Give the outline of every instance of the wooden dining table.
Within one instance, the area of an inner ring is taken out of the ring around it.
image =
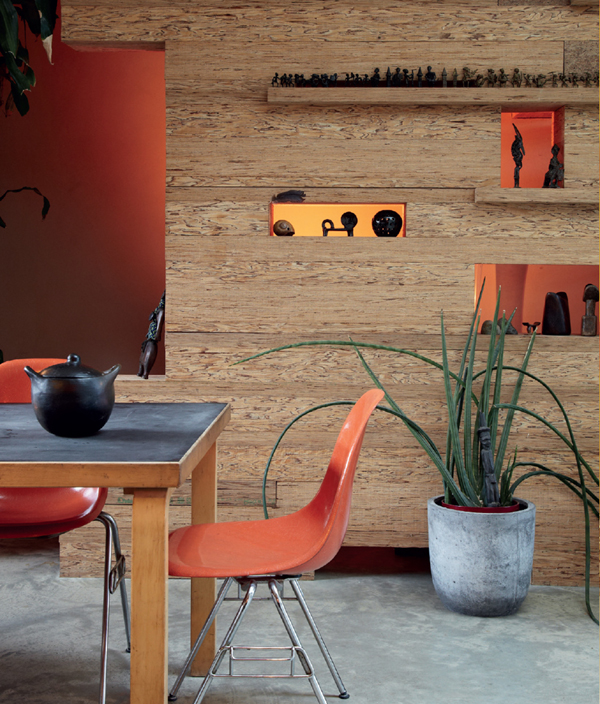
[[[49,433],[38,424],[31,404],[0,404],[0,487],[120,487],[133,494],[131,580],[131,653],[130,704],[163,704],[167,701],[168,643],[168,515],[170,494],[191,476],[192,494],[192,524],[216,521],[216,441],[230,419],[230,405],[222,403],[129,403],[116,405],[108,422],[96,435],[84,438],[61,438]],[[192,580],[191,613],[191,641],[195,639],[215,599],[215,580]],[[203,675],[214,656],[214,630],[193,664],[192,674]]]

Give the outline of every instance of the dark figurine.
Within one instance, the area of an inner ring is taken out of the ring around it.
[[[549,291],[546,295],[543,317],[542,328],[542,334],[547,335],[570,335],[571,331],[569,307],[567,294],[563,292],[554,293]]]
[[[279,77],[277,71],[272,79],[271,85],[274,86],[279,86]]]
[[[351,77],[350,74],[346,73],[345,74],[345,85],[348,86],[349,86],[351,81]],[[355,74],[352,74],[352,78],[353,76]]]
[[[546,74],[537,74],[539,75],[535,78],[536,84],[536,86],[539,88],[543,87],[546,83],[547,82],[547,78]]]
[[[335,87],[337,84],[338,75],[339,74],[335,73],[329,76],[329,83],[330,87]]]
[[[386,85],[387,87],[391,87],[392,85],[392,75],[389,65],[386,72]]]
[[[407,88],[409,85],[409,70],[407,69],[403,69],[404,79],[404,84]]]
[[[583,77],[585,87],[591,87],[592,75],[588,72],[587,71]]]
[[[474,79],[474,83],[475,87],[483,87],[484,81],[485,81],[485,77],[481,74],[477,74]]]
[[[486,423],[486,418],[483,412],[479,410],[479,426],[477,431],[479,439],[480,453],[480,464],[483,476],[485,505],[489,507],[500,505],[500,495],[494,468],[494,462],[493,453],[491,447],[491,432]]]
[[[532,76],[529,74],[524,74],[523,78],[524,78],[525,83],[525,87],[532,87]]]
[[[370,78],[368,74],[364,74],[363,83],[363,85],[368,86],[370,83]]]
[[[599,300],[599,288],[592,284],[587,284],[584,289],[583,300],[586,306],[586,310],[584,315],[582,318],[582,336],[593,336],[597,335],[598,329],[598,322],[596,314],[596,304]]]
[[[540,325],[540,321],[537,321],[533,323],[525,322],[523,322],[522,325],[526,326],[526,332],[530,335],[533,331],[537,331],[538,326]]]
[[[487,69],[487,73],[485,77],[488,87],[494,87],[498,81],[498,77],[493,69]]]
[[[452,75],[453,77],[453,87],[457,88],[458,78],[458,73],[456,68],[455,68]]]
[[[338,232],[345,231],[348,237],[354,237],[354,228],[359,220],[353,212],[349,211],[342,214],[341,218],[342,228],[335,228],[331,220],[327,219],[322,222],[322,231],[325,238],[329,232]]]
[[[597,86],[599,86],[600,84],[600,71],[595,71],[593,75],[593,83]]]
[[[304,77],[304,74],[295,74],[294,78],[295,84],[298,87],[303,87],[306,85],[306,81]]]
[[[274,234],[278,236],[292,236],[295,234],[295,230],[289,221],[283,220],[279,220],[273,224],[273,228]]]
[[[523,78],[521,73],[519,69],[517,68],[516,67],[513,71],[513,74],[511,78],[511,83],[513,87],[521,88]]]
[[[393,75],[392,76],[392,84],[394,87],[398,87],[402,85],[403,77],[400,67],[397,67]]]
[[[442,73],[442,87],[445,88],[447,87],[447,72],[445,67],[444,66]]]
[[[425,75],[425,79],[427,83],[428,87],[435,87],[436,82],[437,78],[436,73],[432,71],[432,67],[428,65],[427,70],[427,71]]]
[[[471,87],[471,81],[474,77],[475,73],[471,71],[468,67],[463,67],[462,82],[463,87]]]
[[[372,228],[377,237],[397,237],[401,231],[403,222],[402,218],[396,211],[390,210],[382,210],[375,214],[372,220]]]
[[[321,85],[324,87],[328,87],[329,85],[329,78],[328,74],[321,74],[320,79]]]
[[[421,67],[419,67],[417,74],[417,78],[418,84],[417,82],[417,87],[422,87],[423,72],[422,71]]]
[[[568,79],[566,75],[562,73],[559,74],[559,79],[561,83],[561,86],[559,87],[568,87]]]
[[[141,351],[137,375],[145,379],[147,379],[156,359],[158,348],[158,342],[160,342],[164,325],[165,301],[166,292],[165,290],[158,305],[149,317],[150,323],[147,335],[141,346]]]
[[[557,80],[558,78],[556,73],[555,72],[551,72],[551,86],[554,87],[558,87],[558,83]]]
[[[501,88],[505,87],[508,81],[508,76],[503,68],[501,68],[499,72],[498,79],[499,87]]]
[[[320,83],[320,78],[318,74],[314,73],[311,76],[310,82],[312,87],[318,87]]]
[[[560,150],[559,145],[554,144],[551,150],[552,156],[549,164],[549,168],[545,175],[543,186],[543,188],[559,188],[558,184],[564,180],[564,165],[558,161],[558,154]]]
[[[271,202],[276,203],[299,203],[304,202],[306,194],[300,190],[289,190],[284,192],[279,193],[272,197]]]
[[[579,78],[576,73],[571,73],[570,76],[570,81],[573,87],[578,87],[578,84]]]
[[[514,176],[514,188],[520,188],[520,173],[523,163],[523,158],[525,154],[525,150],[521,134],[515,124],[512,122],[515,133],[515,137],[511,147],[511,153],[515,163]]]
[[[375,68],[374,73],[370,80],[371,86],[376,87],[378,87],[381,79],[380,75],[380,71],[379,68]]]

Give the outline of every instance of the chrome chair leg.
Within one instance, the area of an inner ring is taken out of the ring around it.
[[[106,530],[105,541],[105,553],[104,574],[103,597],[102,634],[101,657],[101,668],[100,679],[99,704],[105,704],[106,700],[107,672],[108,639],[109,627],[110,595],[110,576],[112,564],[112,534],[110,522],[101,513],[97,519],[104,524]]]
[[[315,695],[320,704],[327,704],[323,693],[314,673],[314,669],[296,633],[280,595],[278,588],[276,579],[272,578],[268,583],[271,596],[290,639],[297,652],[300,661],[307,675],[312,688]]]
[[[125,566],[125,559],[122,553],[121,548],[118,527],[114,517],[106,512],[100,514],[110,523],[116,563],[115,567],[111,571],[110,594],[114,593],[118,584],[120,591],[120,597],[123,615],[127,644],[126,652],[131,652],[130,616],[125,578],[126,567]]]
[[[344,699],[348,699],[350,695],[347,691],[343,683],[331,656],[321,635],[309,609],[297,579],[289,579],[291,586],[316,640],[333,678],[340,693],[339,698]]]
[[[245,614],[253,599],[257,586],[256,581],[249,581],[249,585],[241,604],[222,642],[195,698],[192,704],[200,704],[204,697],[225,656],[229,652],[229,648]]]
[[[178,691],[191,666],[192,663],[199,649],[221,606],[234,579],[230,577],[225,580],[218,593],[217,599],[188,656],[181,671],[172,688],[168,696],[168,701],[176,701]]]

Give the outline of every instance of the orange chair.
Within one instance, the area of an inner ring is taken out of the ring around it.
[[[130,624],[126,588],[124,579],[125,561],[121,551],[117,526],[113,517],[102,511],[107,498],[108,488],[0,488],[0,539],[41,537],[67,532],[96,520],[100,521],[106,529],[105,551],[101,670],[99,702],[105,704],[106,694],[109,610],[109,597],[119,585],[129,653],[130,647]],[[23,369],[27,365],[38,371],[55,364],[64,363],[65,359],[18,359],[0,363],[0,403],[31,403],[31,383]],[[112,569],[112,544],[115,550],[116,564]]]
[[[240,676],[231,673],[231,663],[236,660],[281,661],[282,657],[236,657],[236,651],[279,650],[283,648],[239,646],[232,645],[232,641],[253,598],[259,582],[267,582],[271,596],[291,641],[292,645],[284,649],[289,651],[290,673],[279,677],[307,677],[320,704],[327,704],[309,658],[298,637],[283,603],[278,583],[289,582],[313,633],[340,693],[339,697],[346,700],[349,696],[304,599],[298,580],[302,572],[315,570],[327,564],[337,553],[342,543],[348,524],[354,475],[367,423],[372,412],[384,395],[382,391],[373,389],[362,396],[353,407],[344,424],[337,440],[330,463],[318,493],[308,505],[293,514],[268,520],[244,521],[194,525],[175,530],[169,538],[169,571],[172,576],[226,578],[214,606],[195,643],[169,695],[169,701],[174,701],[180,686],[233,581],[246,593],[193,703],[200,704],[214,676]],[[230,674],[218,674],[218,670],[227,653],[230,657]],[[294,664],[297,655],[305,674],[294,674]]]

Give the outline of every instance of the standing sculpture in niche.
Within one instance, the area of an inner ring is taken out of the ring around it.
[[[511,147],[511,153],[515,163],[514,176],[514,188],[520,188],[520,173],[523,163],[523,158],[525,154],[525,150],[522,136],[515,124],[512,122],[515,133],[515,137]]]
[[[156,359],[158,348],[158,342],[160,342],[164,325],[165,301],[166,291],[164,291],[158,306],[154,310],[149,317],[150,323],[147,335],[142,344],[139,362],[138,376],[147,379]]]
[[[543,186],[543,188],[559,188],[558,184],[564,180],[564,166],[558,159],[558,154],[560,150],[559,146],[555,144],[552,148],[552,157],[549,164],[549,168],[545,175]]]
[[[435,87],[437,77],[435,72],[432,71],[432,67],[431,66],[427,66],[427,72],[425,73],[425,77],[428,87]]]
[[[586,308],[585,314],[582,318],[582,336],[593,336],[597,335],[598,329],[598,322],[596,314],[596,304],[599,300],[599,288],[592,284],[587,284],[584,289],[583,300],[585,302]]]

